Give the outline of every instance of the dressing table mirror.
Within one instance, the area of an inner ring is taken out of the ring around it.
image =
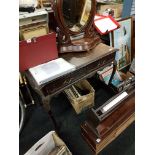
[[[94,29],[93,23],[94,17],[96,10],[96,0],[55,0],[54,3],[53,7],[55,14],[55,18],[57,22],[58,26],[56,30],[58,34],[58,38],[59,44],[58,43],[59,53],[76,52],[87,51],[92,49],[93,48],[99,43],[101,42],[100,38],[96,33]]]

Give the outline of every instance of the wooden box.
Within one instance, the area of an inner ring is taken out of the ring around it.
[[[81,89],[82,90],[88,90],[89,92],[89,93],[85,95],[81,95],[77,94],[78,96],[72,92],[71,88],[69,88],[65,90],[65,95],[66,93],[67,97],[75,110],[77,114],[78,114],[85,110],[86,109],[94,106],[94,97],[95,91],[88,81],[86,80],[82,80],[84,81],[81,81],[75,84],[75,86]]]
[[[123,101],[122,102],[121,106],[116,109],[107,117],[102,121],[95,126],[94,123],[89,120],[85,121],[86,122],[81,125],[81,129],[82,135],[85,140],[91,148],[94,153],[97,154],[102,150],[119,135],[134,121],[135,105],[135,94],[132,94],[127,100]],[[97,131],[98,133],[95,132]]]
[[[124,73],[120,71],[119,73],[123,81],[119,84],[117,85],[113,85],[112,82],[109,86],[113,89],[115,90],[113,91],[120,92],[125,89],[129,87],[135,87],[135,77],[132,73],[128,71],[127,73]]]
[[[133,88],[130,89],[125,91],[123,91],[117,94],[104,103],[100,106],[96,108],[92,108],[87,114],[87,122],[89,122],[89,126],[93,129],[93,131],[98,137],[102,137],[102,135],[105,131],[104,127],[101,126],[102,122],[115,111],[121,107],[122,107],[122,104],[127,103],[128,103],[129,99],[134,97],[135,92]],[[119,115],[114,117],[116,123],[119,116]],[[126,111],[123,116],[122,116],[123,118],[126,114]]]

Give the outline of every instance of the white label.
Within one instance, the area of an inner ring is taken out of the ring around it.
[[[98,138],[99,139],[96,139],[97,144],[98,143],[102,140]]]
[[[124,92],[116,98],[104,107],[103,106],[103,111],[107,111],[121,100],[127,96],[129,94],[126,92]]]

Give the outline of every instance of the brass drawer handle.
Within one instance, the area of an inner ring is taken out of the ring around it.
[[[65,80],[64,83],[65,85],[70,83],[72,80],[72,78]]]

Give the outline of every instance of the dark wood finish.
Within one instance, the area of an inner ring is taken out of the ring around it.
[[[112,63],[115,59],[115,55],[116,49],[115,49],[104,44],[100,43],[100,44],[90,51],[81,53],[72,53],[62,54],[59,56],[63,58],[66,60],[70,63],[76,66],[76,70],[70,73],[53,80],[47,83],[40,86],[37,85],[37,84],[29,72],[26,73],[28,77],[29,81],[35,90],[39,90],[41,92],[43,96],[47,96],[52,94],[54,95],[59,93],[62,91],[66,88],[80,80],[84,79],[90,76],[95,73],[96,73],[97,70]]]
[[[117,94],[109,100],[106,102],[102,104],[103,105],[95,109],[93,107],[88,114],[87,121],[89,122],[89,126],[93,129],[94,133],[99,137],[102,137],[102,134],[105,133],[104,127],[103,129],[101,126],[102,122],[114,111],[116,111],[116,109],[119,109],[122,105],[123,104],[129,100],[133,95],[134,97],[134,88],[130,88],[132,89],[126,90],[126,91],[128,94],[128,96],[127,96],[120,101],[107,111],[101,114],[97,113],[100,112],[103,107],[108,104],[116,98],[125,91],[123,91],[121,93]],[[125,117],[125,114],[124,115]],[[116,118],[117,120],[117,117]]]
[[[112,63],[115,59],[115,55],[116,49],[115,49],[104,44],[100,43],[100,44],[96,46],[93,50],[87,52],[77,53],[72,54],[74,53],[61,54],[60,57],[64,58],[66,60],[70,63],[76,66],[76,70],[70,73],[60,77],[40,86],[37,85],[37,84],[31,75],[28,71],[26,72],[25,73],[30,84],[35,91],[41,96],[43,103],[43,104],[47,110],[47,111],[51,111],[50,110],[49,102],[51,97],[61,92],[73,84],[83,79],[85,79],[91,76],[96,73],[97,70]]]
[[[91,148],[94,153],[97,154],[108,144],[113,140],[123,131],[134,121],[135,102],[135,94],[133,94],[129,96],[127,100],[123,101],[121,106],[111,113],[107,118],[102,121],[98,127],[98,131],[99,129],[101,132],[101,136],[99,137],[93,130],[90,126],[90,122],[86,121],[81,127],[82,135],[88,144]]]
[[[100,38],[96,33],[94,30],[93,22],[95,13],[96,11],[96,2],[95,0],[91,0],[92,2],[92,7],[91,9],[89,18],[86,24],[77,32],[71,31],[66,25],[63,16],[62,8],[63,2],[63,0],[56,0],[54,4],[55,17],[58,25],[57,31],[58,35],[58,41],[59,45],[58,45],[60,54],[61,53],[74,52],[76,52],[87,51],[94,48],[95,46],[101,42]],[[83,37],[77,38],[75,39],[75,35],[77,37],[77,35],[81,35]],[[73,38],[74,36],[74,40],[71,39],[71,37]],[[71,3],[73,7],[73,2]],[[74,7],[76,7],[75,5]],[[67,11],[67,8],[66,9]]]

